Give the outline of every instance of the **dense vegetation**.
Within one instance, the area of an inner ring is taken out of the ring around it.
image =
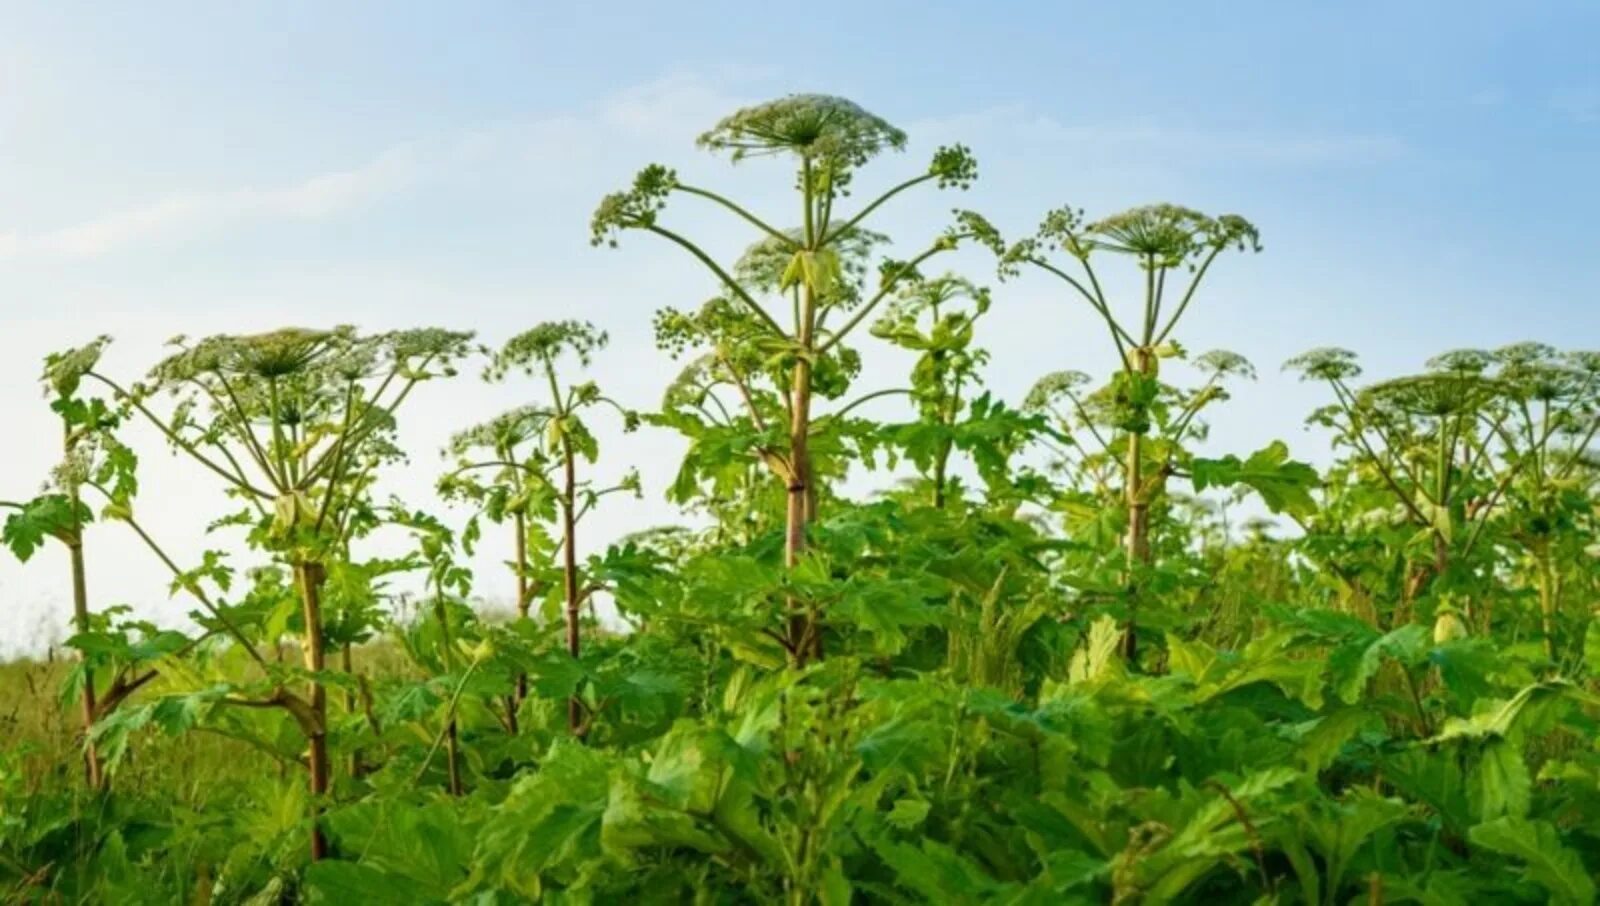
[[[72,663],[11,665],[0,788],[0,891],[20,902],[1339,903],[1593,902],[1600,863],[1600,624],[1593,621],[1600,355],[1527,344],[1440,354],[1407,378],[1368,384],[1350,351],[1315,349],[1288,366],[1326,389],[1327,407],[1309,415],[1335,446],[1321,475],[1282,445],[1201,456],[1207,416],[1253,368],[1238,354],[1184,350],[1183,324],[1206,315],[1206,274],[1247,264],[1258,234],[1246,220],[1157,204],[1094,220],[1064,207],[1019,242],[965,210],[891,259],[872,218],[901,194],[964,189],[978,174],[966,148],[941,148],[925,170],[880,178],[869,162],[906,144],[905,134],[846,100],[802,95],[735,112],[700,140],[711,152],[792,160],[796,209],[778,224],[656,165],[596,210],[596,246],[664,239],[704,266],[711,300],[655,315],[659,344],[685,366],[653,412],[621,407],[585,371],[607,335],[586,322],[546,322],[492,350],[447,329],[368,334],[346,327],[184,340],[137,382],[101,371],[102,340],[48,357],[43,384],[62,428],[62,461],[41,495],[6,502],[5,543],[40,570],[61,568],[40,550],[63,548],[75,607]],[[1064,306],[1089,306],[1122,364],[1113,374],[1051,373],[1020,401],[985,391],[984,316],[1010,276],[1046,273]],[[531,403],[461,432],[446,453],[440,514],[380,495],[408,398],[480,368],[486,380],[522,382]],[[133,423],[153,425],[196,472],[220,480],[213,551],[172,551],[142,523]],[[597,447],[608,422],[683,435],[689,449],[667,493],[692,527],[649,529],[602,548],[583,532],[611,494],[641,492],[625,451]],[[99,533],[134,533],[196,607],[190,629],[160,627],[100,602],[84,578]],[[751,230],[747,253],[724,263],[670,224],[671,205],[709,204]],[[485,617],[463,555],[482,548],[503,556],[516,584],[513,616]],[[858,387],[862,358],[887,344],[914,352],[915,366],[900,387]],[[845,475],[889,469],[912,477],[859,500],[842,494]],[[938,259],[961,246],[992,257],[992,273],[945,274]],[[404,556],[371,557],[373,532],[399,528],[414,542]],[[868,420],[864,402],[908,396],[908,421]],[[397,582],[427,589],[402,608]]]

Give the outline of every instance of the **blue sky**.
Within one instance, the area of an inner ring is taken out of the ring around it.
[[[652,160],[733,189],[780,220],[785,175],[757,165],[732,168],[693,149],[692,137],[737,105],[801,90],[844,94],[908,130],[913,147],[863,173],[862,185],[883,185],[922,167],[935,145],[960,140],[978,153],[983,176],[968,194],[915,198],[889,212],[884,228],[910,245],[935,232],[953,204],[985,211],[1008,235],[1030,231],[1045,209],[1068,202],[1097,214],[1155,200],[1247,215],[1263,230],[1264,253],[1225,261],[1179,334],[1190,348],[1231,347],[1262,370],[1216,420],[1215,445],[1244,452],[1281,435],[1306,459],[1321,455],[1299,423],[1320,395],[1277,372],[1281,360],[1312,345],[1344,345],[1360,351],[1373,374],[1397,373],[1446,348],[1539,339],[1566,347],[1598,347],[1600,72],[1592,57],[1600,7],[1590,3],[1202,3],[1145,8],[1081,3],[817,3],[794,15],[748,3],[468,4],[25,4],[0,1],[0,412],[21,438],[52,436],[33,383],[42,352],[110,331],[119,339],[107,367],[132,376],[154,361],[166,336],[348,321],[374,328],[429,323],[477,328],[491,341],[550,317],[588,317],[614,334],[596,372],[621,398],[648,406],[675,369],[649,342],[649,311],[704,298],[712,287],[690,261],[641,237],[612,252],[590,249],[585,224],[596,200]],[[999,287],[989,335],[993,389],[1015,399],[1043,371],[1108,364],[1090,318],[1048,284],[1028,279]],[[525,388],[461,385],[420,397],[406,429],[417,454],[392,487],[425,499],[440,440],[466,422],[522,400]],[[217,489],[194,481],[149,443],[148,517],[178,549],[198,552]],[[26,568],[0,564],[0,651],[51,631],[64,593],[48,558]],[[164,616],[181,613],[145,557],[108,529],[94,586]],[[615,467],[642,466],[650,498],[613,508],[596,526],[600,536],[671,517],[658,493],[673,465],[670,440],[627,446],[614,437]],[[52,462],[48,444],[11,443],[4,497],[30,492]],[[674,221],[729,255],[749,237],[711,212],[675,204]],[[892,382],[903,361],[869,349],[869,381]],[[970,256],[956,263],[988,281],[987,264]]]

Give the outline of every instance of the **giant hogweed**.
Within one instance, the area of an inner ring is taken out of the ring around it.
[[[976,215],[966,214],[922,251],[907,260],[885,260],[873,285],[864,255],[879,238],[865,227],[872,214],[897,195],[924,184],[964,188],[976,178],[976,163],[963,146],[938,149],[926,171],[896,184],[851,214],[835,209],[853,188],[858,170],[880,153],[904,147],[906,134],[846,99],[817,95],[796,95],[736,111],[699,138],[701,146],[740,159],[771,156],[787,157],[795,164],[800,226],[782,229],[718,193],[681,181],[673,170],[654,164],[640,172],[630,189],[605,197],[591,221],[595,244],[615,244],[621,232],[635,230],[655,234],[682,248],[710,270],[735,317],[695,325],[687,335],[669,328],[667,339],[715,347],[727,376],[739,386],[756,429],[767,435],[766,419],[774,416],[773,441],[758,452],[785,493],[785,561],[791,568],[799,563],[806,545],[807,528],[815,518],[818,487],[810,447],[815,428],[814,397],[837,397],[847,384],[853,357],[841,344],[926,261],[970,239],[998,244],[993,228]],[[697,243],[664,225],[662,216],[671,198],[684,195],[700,198],[734,215],[756,230],[759,238],[732,268],[719,263]],[[813,659],[822,652],[821,615],[795,605],[783,641],[797,665]],[[750,384],[770,384],[783,405],[777,412],[764,412]]]

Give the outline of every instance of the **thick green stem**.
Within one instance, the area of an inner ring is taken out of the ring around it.
[[[68,541],[73,600],[73,622],[76,633],[87,633],[91,629],[83,546],[83,527],[80,515],[83,506],[79,488],[73,484],[68,493],[73,523]],[[105,779],[103,768],[93,736],[93,729],[96,716],[96,692],[93,671],[85,664],[80,700],[84,737],[84,756],[85,778],[90,788],[97,791],[104,787]],[[70,456],[73,446],[72,425],[64,423],[64,449]]]
[[[562,513],[563,525],[563,589],[566,625],[566,641],[569,654],[576,660],[581,656],[580,611],[576,549],[576,473],[575,454],[570,439],[564,435],[562,441],[563,463]],[[575,693],[568,701],[569,730],[581,736],[586,729],[581,701]]]
[[[1555,574],[1547,546],[1536,553],[1536,573],[1541,611],[1541,627],[1547,655],[1553,663],[1556,659],[1558,652],[1556,622],[1558,611],[1558,593]]]
[[[526,620],[529,616],[532,597],[527,569],[527,534],[526,517],[520,510],[514,517],[515,545],[516,612],[519,620]],[[508,713],[508,730],[514,735],[517,731],[517,714],[528,693],[528,677],[526,672],[518,672]]]
[[[341,669],[348,676],[355,677],[353,661],[353,647],[351,642],[347,641],[341,647]],[[362,756],[359,748],[352,747],[348,759],[348,773],[351,778],[358,778],[362,771]],[[347,688],[344,697],[345,710],[347,714],[355,714],[357,709],[356,691]]]
[[[809,455],[810,412],[812,399],[812,367],[810,358],[803,354],[793,365],[791,381],[792,408],[790,421],[785,530],[785,566],[790,569],[797,567],[806,545],[807,528],[815,507]],[[791,598],[789,602],[789,628],[788,637],[791,655],[797,666],[804,666],[812,657],[821,655],[820,635],[814,614],[807,612],[798,600]],[[814,319],[815,297],[808,291],[805,298],[799,341],[802,351],[811,348],[811,325]]]
[[[1131,662],[1137,654],[1137,610],[1141,591],[1137,577],[1140,570],[1149,565],[1152,558],[1149,542],[1149,498],[1144,487],[1143,464],[1143,434],[1130,431],[1127,437],[1127,447],[1124,466],[1124,499],[1127,522],[1125,541],[1125,558],[1129,596],[1129,614],[1124,640],[1124,654]],[[1136,372],[1142,377],[1148,376],[1153,372],[1154,358],[1148,347],[1140,347],[1132,351]]]
[[[935,459],[932,479],[933,483],[933,507],[943,509],[946,505],[947,468],[952,448],[951,442],[946,439],[941,442],[941,447]]]
[[[435,588],[434,601],[434,614],[440,630],[442,661],[447,673],[454,673],[455,645],[451,630],[443,586]],[[462,795],[463,789],[459,758],[459,739],[455,714],[453,708],[446,719],[448,789],[453,797]]]
[[[566,646],[569,653],[576,661],[581,655],[580,609],[576,546],[577,504],[576,451],[572,443],[569,425],[563,425],[560,441],[563,475],[560,505],[563,534],[563,598],[565,613]],[[564,421],[572,416],[570,401],[564,405],[553,362],[546,358],[544,365],[553,405],[559,418]],[[568,729],[579,737],[586,733],[587,725],[583,718],[583,703],[576,692],[568,701]]]
[[[105,775],[93,737],[93,729],[96,712],[96,694],[93,671],[86,666],[83,671],[83,686],[80,698],[84,738],[85,778],[91,789],[100,790],[105,786]],[[71,565],[75,630],[81,634],[90,630],[87,596],[85,564],[81,537],[75,537],[68,546]],[[76,493],[74,492],[74,507],[76,508]]]
[[[326,734],[327,712],[326,689],[319,677],[325,667],[325,648],[322,627],[321,591],[326,575],[323,564],[312,562],[297,562],[293,568],[302,602],[304,626],[303,655],[305,669],[313,675],[308,686],[309,721],[302,721],[308,740],[309,791],[311,800],[311,859],[316,862],[328,856],[328,842],[319,823],[332,782]]]

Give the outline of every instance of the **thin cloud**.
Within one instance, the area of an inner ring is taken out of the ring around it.
[[[618,92],[585,116],[561,116],[501,124],[391,147],[361,165],[278,185],[181,194],[65,227],[38,232],[0,231],[0,259],[35,257],[90,259],[133,244],[206,235],[246,222],[266,220],[317,220],[355,211],[407,189],[426,177],[456,170],[511,149],[532,150],[586,146],[585,138],[601,140],[603,135],[676,139],[704,128],[739,102],[721,88],[731,80],[726,74],[676,73]],[[1289,134],[1195,129],[1150,123],[1068,124],[1017,105],[928,120],[916,126],[917,135],[1006,135],[1012,147],[1070,148],[1076,153],[1109,158],[1296,167],[1374,164],[1406,154],[1406,145],[1396,138],[1381,135]],[[764,80],[765,74],[743,72],[739,81]]]
[[[414,148],[404,144],[386,151],[367,163],[354,168],[317,175],[293,183],[267,188],[251,187],[178,195],[59,229],[30,234],[14,231],[0,234],[0,259],[38,255],[72,258],[92,258],[131,243],[198,233],[253,219],[319,219],[361,207],[412,182],[420,167]]]
[[[623,132],[648,134],[653,136],[672,135],[688,130],[703,131],[731,110],[751,102],[748,98],[736,97],[722,87],[731,84],[745,85],[766,82],[775,76],[773,69],[760,67],[724,66],[708,72],[679,71],[621,91],[602,105],[600,118],[602,122]]]
[[[610,137],[683,141],[740,103],[718,88],[734,75],[746,80],[762,78],[759,70],[730,70],[719,77],[680,72],[618,92],[586,115],[563,115],[496,123],[390,147],[364,164],[270,187],[245,187],[179,194],[60,228],[36,232],[0,230],[0,260],[34,257],[89,259],[136,244],[205,235],[250,221],[323,219],[358,210],[434,176],[468,170],[495,156],[518,153],[586,155]]]
[[[1006,133],[1021,147],[1062,146],[1119,159],[1132,155],[1218,163],[1245,163],[1292,167],[1376,164],[1405,155],[1409,151],[1403,140],[1387,135],[1229,131],[1191,128],[1137,121],[1129,122],[1069,124],[1019,105],[1009,105],[965,115],[924,121],[923,127],[933,132],[972,135]]]
[[[1551,99],[1550,106],[1559,114],[1578,125],[1590,125],[1600,122],[1600,90],[1591,87],[1563,91]]]

